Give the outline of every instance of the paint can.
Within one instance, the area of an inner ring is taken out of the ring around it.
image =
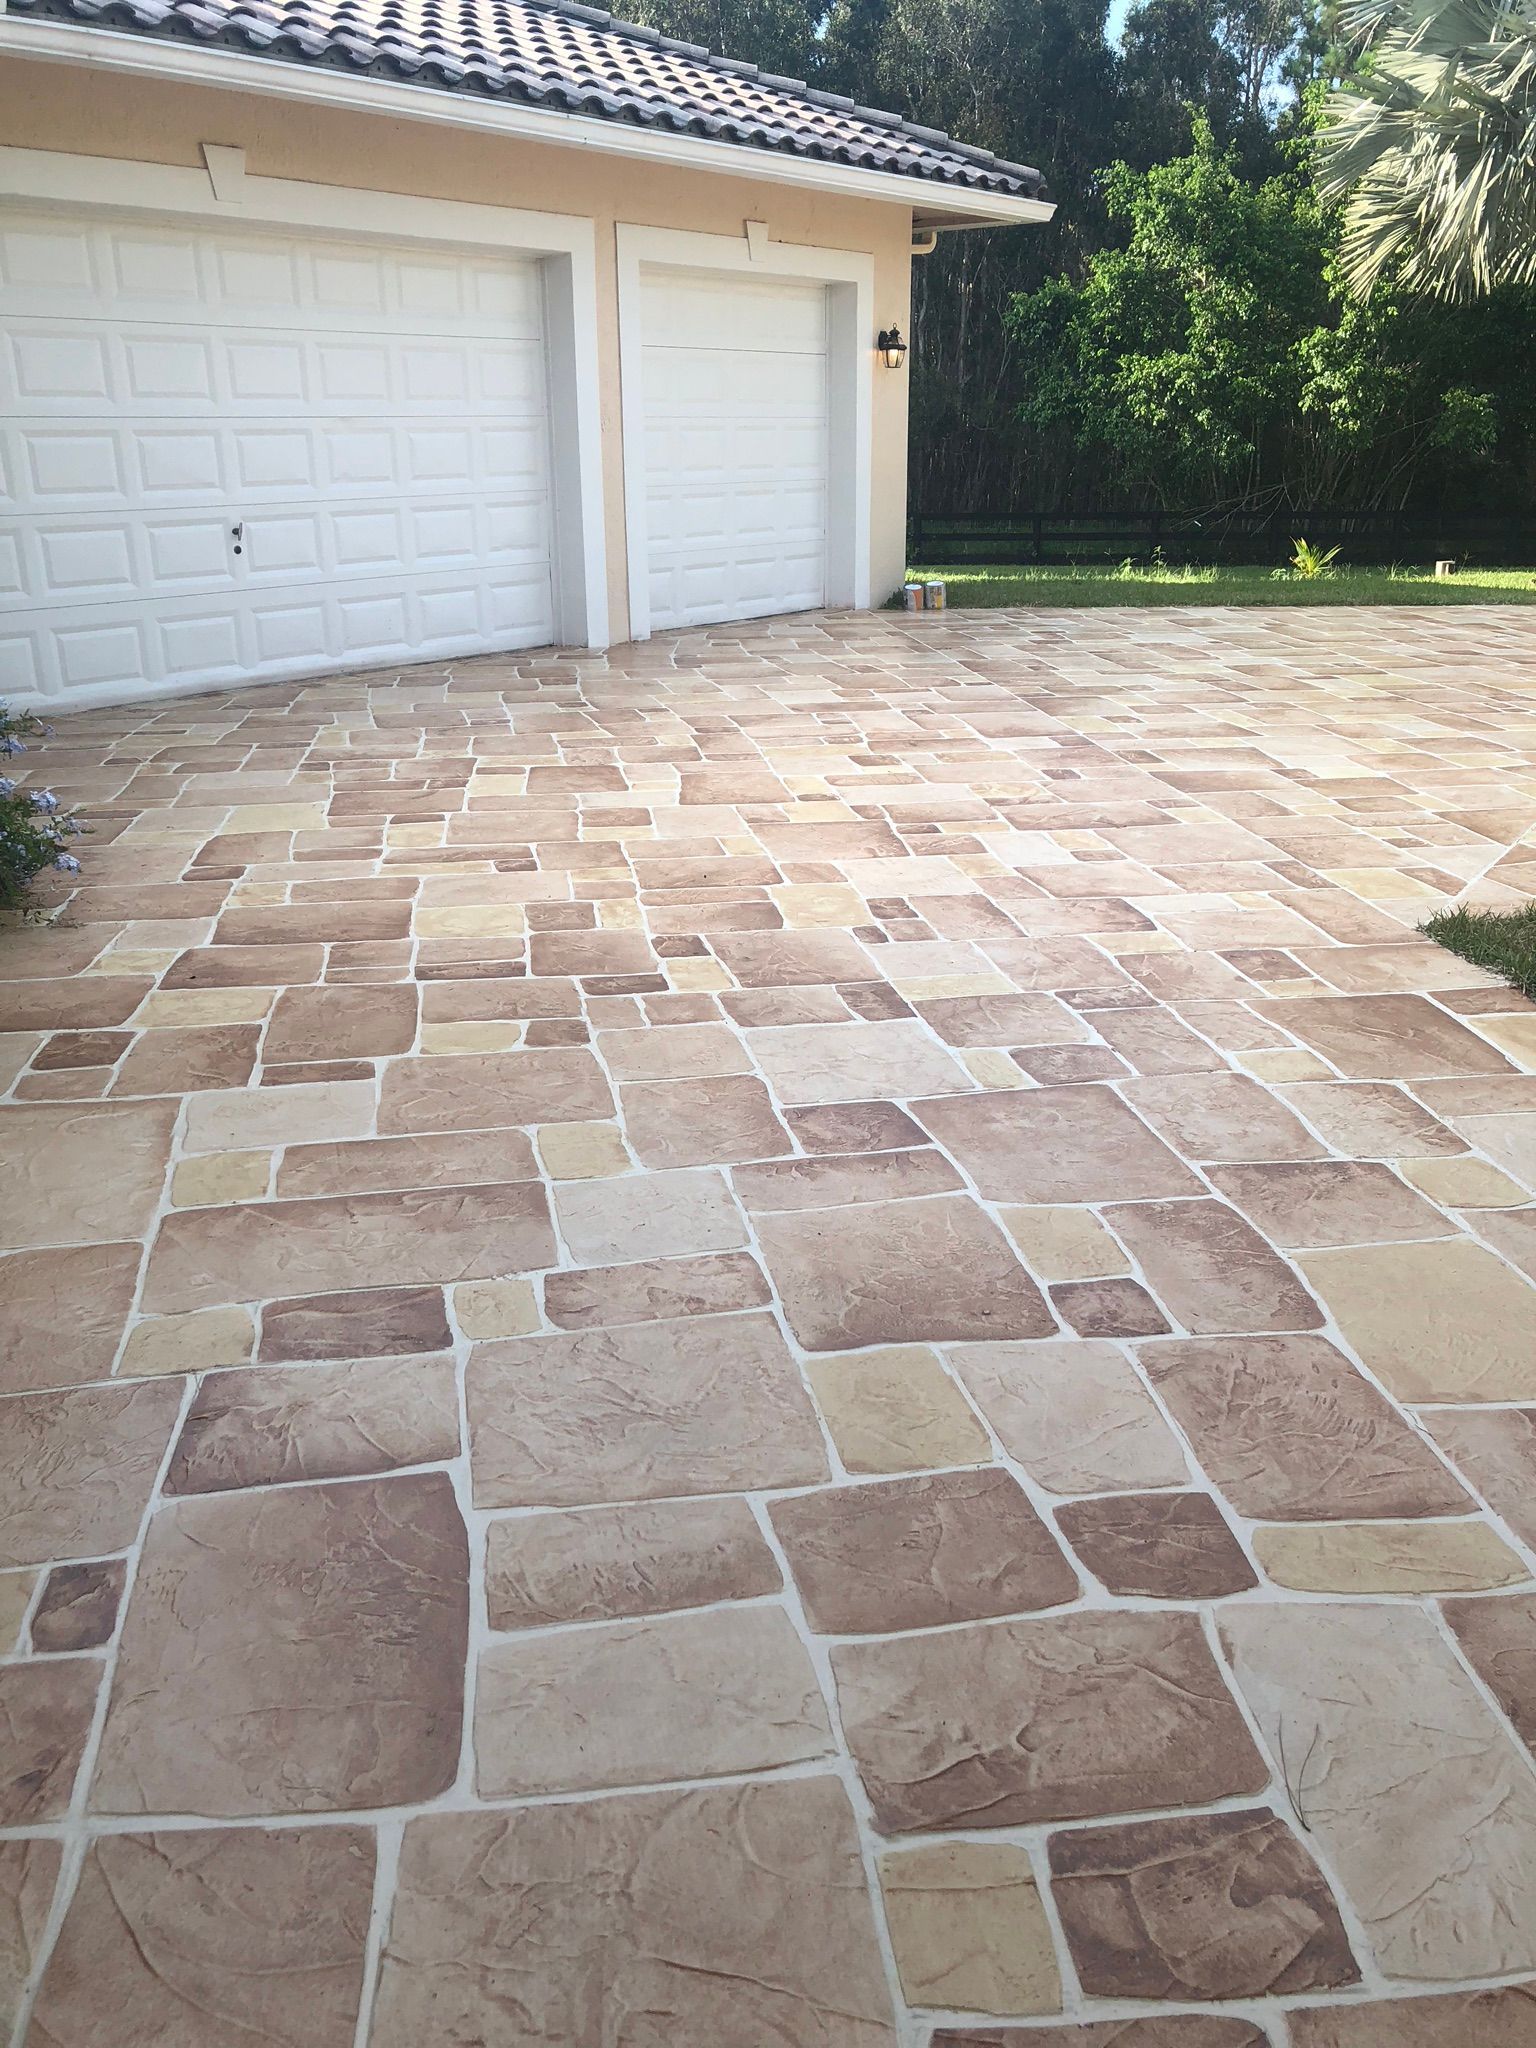
[[[923,608],[924,600],[924,586],[919,583],[906,583],[903,590],[903,603],[905,611],[914,612]]]
[[[940,580],[926,582],[923,587],[925,609],[942,610],[946,608],[946,584]]]

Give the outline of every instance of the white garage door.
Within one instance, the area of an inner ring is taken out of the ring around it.
[[[124,698],[169,685],[214,684],[549,642],[553,637],[549,438],[540,272],[529,261],[246,231],[39,215],[0,226],[0,692],[16,697]]]
[[[652,625],[657,629],[794,611],[822,604],[826,585],[828,400],[827,293],[819,286],[647,269],[643,274],[641,300],[647,562]]]

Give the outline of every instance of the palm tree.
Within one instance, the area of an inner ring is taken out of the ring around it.
[[[1536,0],[1344,0],[1340,27],[1366,48],[1361,68],[1329,94],[1320,141],[1319,186],[1325,198],[1344,202],[1343,267],[1351,286],[1363,294],[1388,270],[1405,288],[1452,300],[1479,296],[1501,284],[1536,282]]]

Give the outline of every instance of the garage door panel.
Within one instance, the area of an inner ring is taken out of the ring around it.
[[[129,695],[165,682],[226,682],[358,662],[540,643],[553,637],[552,488],[540,270],[533,262],[234,231],[46,219],[0,228],[0,400],[11,419],[0,440],[9,527],[0,527],[0,583],[19,670],[13,687],[57,694],[113,683]]]

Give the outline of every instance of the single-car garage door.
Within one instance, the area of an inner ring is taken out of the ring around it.
[[[652,627],[660,629],[794,611],[822,604],[826,591],[828,439],[828,301],[824,286],[647,268],[642,274],[641,307],[647,575]]]
[[[540,269],[524,259],[270,233],[43,215],[6,219],[0,238],[0,667],[11,696],[108,697],[538,644],[553,639],[549,419]]]

